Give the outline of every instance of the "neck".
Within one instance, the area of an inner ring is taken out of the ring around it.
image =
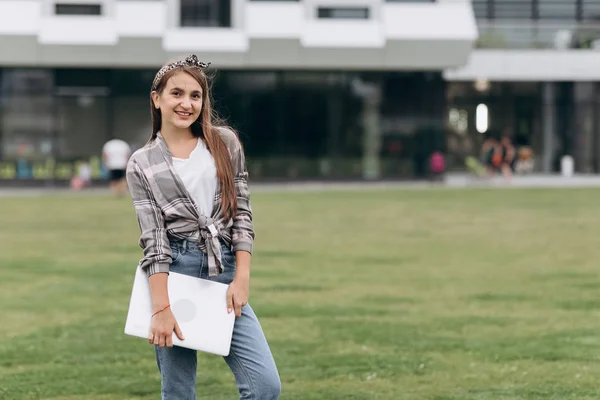
[[[169,128],[161,127],[161,134],[167,143],[175,144],[187,141],[194,138],[194,136],[189,128],[185,129]]]

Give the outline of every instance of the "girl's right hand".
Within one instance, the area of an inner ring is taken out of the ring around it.
[[[150,332],[148,339],[149,344],[153,344],[162,347],[166,346],[169,347],[173,347],[172,335],[174,331],[176,335],[180,340],[184,340],[184,337],[175,317],[170,308],[165,309],[152,317]]]

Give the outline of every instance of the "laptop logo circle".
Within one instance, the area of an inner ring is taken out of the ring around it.
[[[175,315],[178,323],[186,323],[191,321],[195,318],[196,314],[196,307],[193,302],[187,299],[178,299],[172,306],[173,312]]]

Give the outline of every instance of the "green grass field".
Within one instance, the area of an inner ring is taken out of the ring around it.
[[[280,370],[283,387],[282,399],[315,400],[360,399],[420,399],[443,400],[474,399],[600,399],[600,275],[599,270],[600,190],[430,190],[287,193],[258,193],[252,196],[257,234],[251,286],[251,301],[269,341]],[[0,257],[0,399],[108,400],[159,399],[160,384],[152,347],[141,339],[124,336],[123,330],[134,270],[142,251],[137,247],[138,229],[130,200],[98,196],[55,196],[40,198],[2,198],[1,204]],[[237,391],[230,370],[218,356],[199,354],[199,399],[235,399]]]

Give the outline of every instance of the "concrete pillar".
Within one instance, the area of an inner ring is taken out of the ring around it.
[[[572,155],[575,160],[575,167],[577,172],[588,173],[593,172],[593,145],[592,147],[594,113],[593,104],[593,99],[594,95],[593,91],[594,85],[589,82],[576,82],[573,86],[573,111],[571,124],[573,128],[573,150]]]
[[[545,173],[552,173],[552,163],[555,151],[556,119],[556,95],[555,84],[552,82],[544,82],[542,90],[542,123],[543,137],[542,172]]]
[[[363,114],[363,125],[364,129],[363,140],[363,178],[369,180],[377,179],[381,176],[380,153],[382,141],[381,138],[380,115],[379,107],[381,94],[379,85],[369,84],[369,90],[364,97]]]
[[[350,86],[354,93],[363,99],[363,111],[362,115],[363,119],[362,154],[362,175],[363,179],[370,180],[378,179],[381,175],[380,152],[382,142],[381,137],[380,114],[380,105],[382,93],[380,82],[367,82],[363,80],[357,75],[350,80]]]
[[[591,173],[594,169],[594,151],[593,147],[594,127],[594,94],[595,85],[590,82],[577,82],[574,86],[574,108],[573,129],[575,144],[574,155],[576,168],[579,172],[586,173]]]
[[[594,152],[594,168],[595,166],[594,173],[600,173],[600,91],[600,84],[596,83],[594,84],[595,88],[594,91],[595,95],[594,100],[594,130],[593,134]]]

